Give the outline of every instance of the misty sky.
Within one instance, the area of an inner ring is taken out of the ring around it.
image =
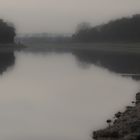
[[[0,0],[0,18],[2,18],[9,21],[14,23],[17,29],[18,34],[19,33],[38,33],[42,32],[57,33],[73,33],[77,25],[78,24],[82,22],[88,22],[92,24],[92,25],[96,25],[109,20],[124,16],[129,16],[136,13],[140,13],[140,0]]]

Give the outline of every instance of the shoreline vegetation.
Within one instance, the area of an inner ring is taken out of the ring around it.
[[[23,44],[19,43],[15,43],[16,34],[16,30],[13,24],[11,23],[5,22],[4,20],[0,19],[0,50],[1,54],[3,52],[7,52],[5,51],[9,52],[13,52],[15,50],[19,50],[19,48],[25,47]]]
[[[5,44],[10,44],[14,43],[14,39],[16,35],[16,33],[14,25],[12,23],[8,23],[1,19],[0,20],[0,43]]]
[[[85,49],[81,47],[89,48],[89,46],[94,48],[95,49],[95,44],[98,48],[98,49],[105,48],[104,46],[114,47],[114,49],[117,48],[125,47],[129,49],[131,47],[135,49],[135,48],[140,46],[140,14],[137,14],[130,17],[125,17],[118,19],[110,21],[107,23],[92,27],[89,23],[82,23],[78,25],[76,30],[74,34],[68,35],[53,35],[45,33],[39,34],[33,34],[20,36],[16,35],[16,30],[13,24],[11,23],[5,22],[4,20],[0,19],[0,47],[4,44],[15,44],[21,46],[25,46],[22,44],[40,44],[38,43],[45,44],[52,44],[52,45],[56,44],[61,45],[65,44],[67,45],[78,44],[76,45],[78,46],[74,45],[74,47]],[[13,45],[10,46],[13,47]],[[90,45],[93,44],[94,44],[94,45]],[[101,45],[104,44],[106,45]],[[106,50],[109,51],[108,49]]]
[[[78,51],[90,51],[110,53],[125,53],[130,54],[128,53],[133,54],[140,54],[140,42],[134,43],[112,43],[108,42],[104,43],[103,42],[99,43],[84,43],[78,42],[80,43],[76,42],[66,43],[62,42],[64,43],[30,43],[25,45],[27,48],[27,49],[31,47],[35,49],[38,48],[39,48],[39,45],[41,45],[40,48],[43,50],[57,51],[61,50],[68,51],[80,50]],[[16,44],[17,46],[19,45],[17,44]],[[23,46],[24,46],[24,45],[20,44]]]
[[[125,42],[139,42],[140,40],[140,14],[137,14],[130,17],[126,17],[119,19],[113,20],[107,23],[93,27],[89,26],[91,25],[87,23],[83,23],[79,25],[77,31],[73,34],[72,38],[74,41],[89,42]]]
[[[0,53],[3,52],[11,52],[23,50],[25,47],[26,49],[26,45],[22,44],[11,43],[7,43],[6,45],[6,43],[2,44],[0,42]]]
[[[123,112],[118,112],[115,114],[113,119],[109,119],[107,120],[108,126],[107,128],[99,130],[93,132],[93,139],[96,140],[140,140],[140,93],[137,93],[136,96],[136,101],[132,101],[133,106],[127,106],[125,111]]]
[[[118,19],[110,21],[107,23],[102,24],[97,26],[93,26],[93,27],[88,23],[85,22],[78,25],[76,31],[71,35],[54,35],[46,33],[38,34],[29,34],[21,36],[17,36],[17,38],[16,39],[27,44],[32,43],[74,43],[72,42],[79,43],[77,42],[84,43],[109,43],[107,42],[114,43],[133,43],[140,42],[140,14],[137,14],[130,17],[125,17]]]

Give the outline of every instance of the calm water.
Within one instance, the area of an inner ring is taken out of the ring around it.
[[[92,131],[106,126],[105,121],[113,116],[116,111],[122,110],[134,100],[135,94],[139,89],[139,83],[129,78],[120,76],[104,68],[98,67],[93,64],[89,65],[83,64],[77,60],[75,56],[70,53],[43,53],[19,52],[15,54],[15,65],[7,70],[4,74],[0,76],[0,139],[3,140],[87,140],[91,139]]]

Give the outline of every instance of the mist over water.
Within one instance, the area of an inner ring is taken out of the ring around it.
[[[46,54],[38,53],[39,54],[21,52],[15,54],[16,59],[15,66],[0,76],[0,139],[3,140],[52,140],[86,140],[91,139],[91,135],[92,131],[100,128],[106,126],[106,120],[112,117],[112,115],[118,111],[122,110],[134,100],[135,94],[139,89],[139,83],[129,78],[120,76],[103,68],[98,67],[94,65],[88,65],[88,67],[82,66],[80,62],[78,62],[75,56],[70,53],[59,54],[55,53]]]

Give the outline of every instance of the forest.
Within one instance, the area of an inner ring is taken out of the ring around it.
[[[111,21],[105,24],[99,25],[95,27],[90,27],[88,24],[84,23],[79,26],[77,31],[74,33],[72,37],[73,41],[80,42],[125,42],[129,43],[130,42],[139,42],[140,40],[140,14],[136,14],[138,15],[134,15],[131,17],[127,17]]]
[[[11,24],[6,22],[1,19],[0,20],[0,42],[1,44],[6,43],[14,43],[14,39],[15,35],[16,35],[14,26]]]

